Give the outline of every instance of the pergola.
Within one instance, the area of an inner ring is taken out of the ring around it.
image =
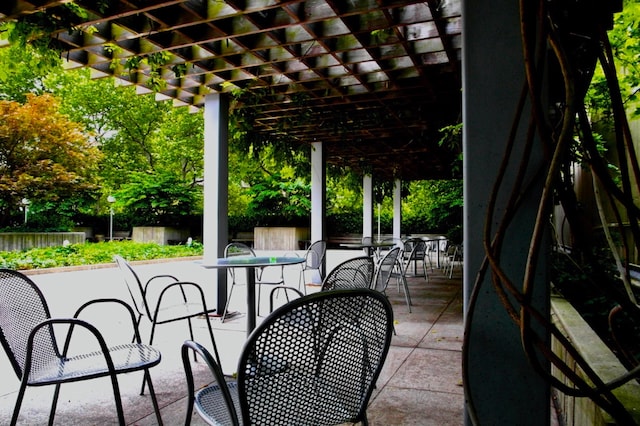
[[[153,86],[158,99],[172,99],[177,106],[202,107],[207,94],[242,90],[241,102],[255,111],[254,129],[272,137],[285,137],[290,144],[301,147],[317,141],[324,144],[327,162],[387,179],[417,180],[452,178],[451,163],[458,153],[439,145],[441,127],[461,122],[461,0],[356,0],[271,1],[203,0],[133,0],[75,1],[88,13],[82,17],[69,13],[65,0],[13,0],[0,3],[0,22],[17,18],[40,23],[40,11],[53,18],[52,45],[61,50],[72,66],[90,68],[95,77],[114,76],[124,84],[136,85],[140,92],[149,92]]]
[[[464,121],[464,201],[465,383],[468,411],[481,424],[549,424],[550,384],[533,369],[523,350],[521,336],[486,275],[471,313],[468,302],[485,259],[485,215],[489,205],[495,206],[493,224],[509,209],[504,193],[492,199],[493,183],[499,178],[508,183],[521,178],[515,161],[500,171],[500,159],[506,150],[543,170],[546,161],[539,149],[524,151],[522,144],[508,145],[510,135],[518,142],[526,138],[524,126],[511,128],[525,79],[521,25],[538,3],[573,8],[567,21],[579,24],[586,20],[575,11],[607,18],[619,2],[562,1],[518,2],[511,0],[245,0],[88,0],[75,2],[89,11],[87,17],[68,22],[52,34],[54,41],[77,66],[91,68],[98,77],[112,75],[147,92],[160,80],[166,83],[157,90],[158,98],[197,108],[205,104],[212,115],[205,122],[216,123],[226,108],[224,93],[237,88],[253,96],[257,109],[256,128],[270,135],[286,135],[293,146],[322,144],[326,162],[350,167],[358,171],[401,180],[452,178],[450,164],[456,153],[439,146],[441,128]],[[500,259],[508,276],[522,278],[539,201],[535,194],[544,184],[533,176],[529,192],[521,194],[518,211],[513,214]],[[28,15],[59,10],[67,0],[11,0],[0,3],[0,22]],[[544,273],[535,274],[536,287],[531,303],[543,316],[548,314],[549,290]],[[562,94],[562,89],[544,80],[540,85],[552,101]],[[205,127],[205,140],[208,133],[224,139],[219,127]],[[215,155],[214,167],[226,167],[223,155]],[[544,271],[546,259],[539,259],[539,271]],[[532,105],[523,101],[525,116]],[[585,7],[602,4],[603,11]],[[554,109],[545,105],[547,114]]]

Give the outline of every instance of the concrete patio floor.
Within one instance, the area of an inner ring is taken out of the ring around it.
[[[420,277],[409,278],[410,293],[413,302],[412,313],[408,312],[402,291],[396,291],[395,283],[391,283],[388,293],[394,307],[396,331],[389,354],[367,412],[371,425],[462,425],[464,400],[461,373],[461,350],[463,334],[461,270],[457,267],[451,280],[437,269],[430,273],[429,283]],[[103,297],[118,297],[129,302],[128,293],[117,268],[105,268],[30,275],[44,293],[54,317],[70,317],[77,307],[86,300]],[[181,342],[189,338],[186,323],[159,326],[154,344],[162,353],[162,362],[150,370],[165,425],[184,425],[186,385],[180,355]],[[117,423],[110,382],[103,378],[62,385],[55,425],[104,425]],[[144,426],[157,424],[148,393],[140,397],[141,372],[118,376],[127,424]],[[246,336],[244,314],[222,324],[217,318],[211,319],[224,370],[228,374],[235,373],[237,360]],[[133,264],[142,278],[169,272],[183,280],[195,281],[202,284],[212,305],[215,298],[214,287],[205,285],[213,273],[190,259],[146,264]],[[28,388],[19,421],[19,425],[39,425],[47,423],[53,386]],[[3,351],[0,358],[0,425],[9,424],[19,383]],[[328,250],[326,267],[330,269],[342,261],[363,254],[353,250]],[[238,285],[231,301],[231,309],[245,313],[245,286]],[[108,314],[91,319],[96,326],[107,328],[107,336],[121,329]],[[195,340],[210,348],[204,320],[199,320],[195,332]],[[200,386],[206,384],[211,378],[202,363],[193,363],[194,371]],[[288,285],[298,285],[299,266],[285,267],[285,280]],[[262,297],[262,315],[268,311],[268,297]],[[142,337],[148,336],[149,324],[144,322],[141,327]],[[205,424],[195,414],[192,425]],[[317,291],[317,287],[308,287],[308,291]]]

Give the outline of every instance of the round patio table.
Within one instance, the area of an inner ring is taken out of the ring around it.
[[[247,336],[251,333],[255,327],[256,323],[256,311],[255,290],[256,280],[255,269],[260,267],[281,266],[303,263],[306,259],[301,257],[260,256],[235,256],[232,257],[203,261],[201,265],[205,268],[212,269],[246,268],[247,274]]]

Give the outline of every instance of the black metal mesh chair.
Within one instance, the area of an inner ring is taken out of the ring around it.
[[[368,256],[362,256],[346,260],[339,264],[332,269],[323,280],[320,291],[324,291],[340,289],[370,288],[372,284],[375,271],[375,263],[372,257]],[[294,299],[304,295],[300,290],[286,286],[279,286],[272,289],[270,296],[270,312],[274,311],[275,301],[275,297],[282,292],[284,294],[287,303]]]
[[[303,288],[303,292],[306,293],[306,289],[305,274],[310,271],[312,272],[316,271],[321,281],[323,280],[324,276],[323,266],[326,253],[326,248],[327,244],[326,241],[320,240],[313,242],[304,255],[305,261],[302,265],[299,278],[298,289]]]
[[[405,241],[404,261],[403,268],[404,275],[408,272],[411,267],[411,263],[413,263],[414,276],[418,276],[418,264],[420,263],[422,267],[422,272],[425,280],[428,280],[427,269],[427,261],[432,269],[430,258],[428,252],[427,244],[423,239],[415,238]]]
[[[376,266],[376,271],[372,286],[376,290],[386,295],[386,291],[391,278],[394,278],[398,284],[398,288],[402,283],[405,299],[410,313],[412,304],[408,286],[404,273],[404,267],[400,258],[400,247],[394,247],[383,257],[379,261]]]
[[[255,268],[255,274],[256,276],[255,283],[258,287],[257,310],[257,315],[261,314],[259,311],[261,296],[261,287],[264,285],[280,286],[284,284],[284,267],[280,265],[280,274],[278,279],[272,280],[265,279],[264,274],[266,267]],[[247,256],[256,257],[255,251],[245,244],[235,242],[227,245],[224,250],[224,257],[243,256]],[[237,282],[237,272],[232,268],[228,268],[229,273],[232,280],[227,302],[222,316],[220,321],[224,322],[228,314],[228,309],[232,294]]]
[[[444,258],[444,267],[445,273],[451,280],[453,273],[454,269],[457,264],[462,264],[463,258],[463,244],[450,244],[447,248]]]
[[[356,288],[371,288],[375,270],[375,264],[373,258],[369,256],[362,256],[346,260],[338,265],[327,275],[322,284],[321,291]]]
[[[51,318],[49,309],[42,293],[32,280],[18,272],[0,268],[0,340],[15,372],[21,382],[10,424],[16,425],[27,386],[56,385],[49,417],[49,424],[53,424],[61,384],[101,377],[110,377],[112,385],[119,424],[124,425],[125,421],[117,377],[118,374],[142,370],[149,389],[158,423],[162,424],[158,405],[148,369],[160,363],[161,355],[157,350],[141,343],[134,312],[126,303],[116,299],[97,299],[84,304],[76,312],[73,318]],[[88,308],[98,304],[110,303],[121,309],[125,309],[130,316],[135,342],[108,347],[98,328],[77,317]],[[80,333],[83,344],[78,344],[72,337],[76,336],[78,330],[86,330],[93,338],[93,343],[86,341],[87,332]],[[92,346],[88,352],[78,353],[70,350],[72,344],[87,349],[87,345]],[[65,336],[60,331],[64,326],[67,330],[63,348],[59,345],[56,336]]]
[[[154,338],[156,326],[173,322],[187,320],[190,338],[194,340],[192,318],[204,317],[208,330],[213,349],[217,360],[219,361],[219,355],[211,324],[208,316],[216,309],[208,309],[206,303],[203,290],[196,282],[180,281],[172,275],[157,275],[152,277],[143,285],[138,275],[133,268],[123,257],[117,255],[113,257],[121,272],[131,297],[133,304],[138,316],[137,320],[138,326],[144,316],[152,323],[148,344],[152,346]]]
[[[217,380],[215,384],[198,391],[194,396],[188,352],[195,344],[186,341],[182,353],[190,392],[188,400],[187,419],[188,424],[195,403],[197,412],[210,424],[236,424],[289,425],[326,425],[361,422],[367,424],[366,408],[389,349],[393,330],[393,313],[390,303],[381,293],[368,289],[351,289],[320,292],[299,298],[277,309],[256,328],[247,341],[240,357],[236,382],[227,383],[210,357]]]

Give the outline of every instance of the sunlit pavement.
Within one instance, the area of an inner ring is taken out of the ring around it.
[[[410,277],[409,284],[412,301],[412,313],[408,312],[403,292],[391,283],[387,293],[394,307],[396,334],[368,410],[369,423],[373,425],[461,425],[463,421],[463,392],[461,380],[461,351],[463,332],[461,271],[458,265],[451,280],[440,270],[429,271],[429,282],[422,277]],[[127,289],[115,267],[30,275],[43,292],[54,317],[69,317],[85,301],[96,298],[117,297],[129,301]],[[180,344],[189,337],[186,322],[158,326],[154,344],[162,353],[162,362],[150,371],[165,425],[184,424],[187,390],[180,355]],[[101,425],[118,423],[109,379],[102,378],[62,385],[55,425]],[[207,285],[215,271],[202,268],[194,259],[133,264],[142,279],[167,272],[183,280],[198,282],[206,289],[208,303],[215,306],[215,287]],[[233,374],[246,334],[246,316],[242,314],[222,324],[218,318],[211,319],[225,374]],[[140,397],[141,372],[118,376],[128,425],[153,425],[157,423],[148,393]],[[46,425],[54,386],[38,388],[28,388],[19,421],[20,425]],[[19,383],[3,351],[0,360],[0,425],[9,424]],[[123,327],[109,313],[91,319],[109,337],[121,331]],[[328,250],[327,265],[328,271],[344,260],[364,254],[356,250]],[[245,285],[237,285],[230,303],[232,311],[246,312]],[[209,349],[210,344],[204,319],[196,320],[195,339]],[[285,283],[297,287],[300,266],[289,266],[284,269]],[[194,373],[202,386],[211,379],[202,363],[194,363]],[[261,315],[268,313],[268,287],[264,287],[261,303]],[[144,339],[149,334],[149,324],[143,322],[140,330]],[[194,414],[192,425],[205,424]],[[279,268],[272,268],[265,273],[279,275]],[[317,291],[318,287],[307,287],[308,292]]]

